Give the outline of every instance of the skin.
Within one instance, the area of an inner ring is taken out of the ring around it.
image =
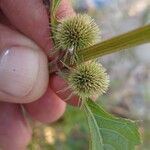
[[[46,123],[51,123],[55,121],[60,117],[61,117],[65,110],[66,104],[64,101],[70,95],[71,91],[57,92],[65,87],[66,87],[66,83],[59,77],[54,73],[49,76],[48,71],[48,60],[50,61],[49,55],[51,50],[53,49],[53,43],[49,36],[49,32],[50,32],[48,15],[46,7],[41,0],[0,0],[0,77],[0,145],[0,149],[5,150],[25,150],[31,139],[32,131],[27,119],[24,115],[22,108],[26,111],[33,120],[35,120]],[[74,11],[67,0],[62,0],[61,4],[58,10],[57,18],[62,18],[71,15],[75,15]],[[78,105],[78,98],[74,96],[66,103],[74,105]]]

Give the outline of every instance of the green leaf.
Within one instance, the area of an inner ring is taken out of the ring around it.
[[[121,50],[129,48],[146,43],[149,43],[150,41],[150,24],[147,25],[126,33],[112,38],[108,40],[102,42],[92,46],[79,51],[78,54],[83,62],[86,61],[97,58],[103,56],[107,54],[113,53]]]
[[[51,33],[52,38],[55,34],[54,30],[53,32],[54,27],[58,24],[58,21],[56,16],[57,10],[60,4],[61,0],[52,0],[50,10],[49,9],[50,13],[50,19],[49,17],[50,21],[49,20],[50,24],[50,25],[52,29],[51,32]],[[55,43],[54,39],[53,42]]]
[[[60,4],[61,0],[52,0],[50,10],[50,16],[51,22],[51,26],[52,26],[56,25],[54,24],[57,23],[57,17],[56,16],[57,10]]]
[[[88,122],[91,136],[90,147],[91,150],[134,150],[135,146],[139,144],[140,144],[140,136],[138,130],[137,124],[135,122],[125,119],[115,117],[110,114],[106,112],[98,105],[92,101],[93,100],[88,99],[83,106]]]
[[[56,12],[60,4],[61,0],[52,0],[51,8],[52,7],[51,9],[53,13],[57,13]]]

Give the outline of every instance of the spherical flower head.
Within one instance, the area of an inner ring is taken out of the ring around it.
[[[73,90],[74,94],[78,95],[82,99],[91,97],[94,95],[101,95],[106,92],[109,86],[109,78],[106,72],[105,73],[105,68],[102,67],[102,65],[94,62],[89,62],[77,66],[76,68],[72,70],[68,77],[68,83],[71,89]]]
[[[55,38],[56,46],[57,48],[66,50],[70,51],[70,53],[74,51],[83,49],[92,45],[95,44],[96,40],[97,40],[100,33],[99,28],[91,17],[85,14],[78,14],[78,15],[61,20],[59,25],[56,27],[55,31],[55,35],[54,40]]]

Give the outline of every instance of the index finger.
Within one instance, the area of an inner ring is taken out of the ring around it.
[[[0,0],[0,7],[3,12],[10,21],[12,25],[16,27],[17,31],[18,30],[33,40],[48,54],[53,47],[53,43],[50,37],[49,20],[47,9],[42,0],[12,0],[14,1],[6,0]],[[74,12],[71,6],[68,1],[69,0],[62,0],[58,11],[58,15],[59,17],[63,17],[74,14]]]
[[[47,11],[45,6],[42,0],[12,0],[14,1],[6,0],[1,0],[0,2],[0,6],[4,13],[10,21],[18,30],[26,35],[36,42],[39,46],[43,48],[46,53],[49,54],[50,50],[53,48],[52,41],[49,36],[49,19]],[[60,6],[58,10],[57,17],[61,18],[63,17],[76,15],[72,8],[68,0],[61,0],[61,2]],[[56,88],[52,87],[53,91],[64,101],[70,92],[65,93],[61,95],[57,93],[57,89],[61,89],[64,85],[66,83],[62,82],[61,81],[58,85],[58,81],[51,77],[50,76],[51,80],[49,81],[53,81],[53,85],[57,85]],[[77,98],[71,100],[72,105],[73,104],[77,104],[78,102]]]

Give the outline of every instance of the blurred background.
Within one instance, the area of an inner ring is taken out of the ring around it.
[[[143,140],[143,144],[139,147],[137,147],[137,150],[150,150],[150,44],[147,44],[140,46],[113,54],[108,55],[103,57],[98,60],[107,68],[107,71],[110,76],[111,80],[110,88],[106,95],[99,98],[98,102],[108,111],[112,113],[117,116],[127,118],[133,119],[137,121],[140,127],[140,132],[142,136]],[[77,13],[78,12],[87,13],[95,19],[101,30],[102,34],[102,41],[111,37],[144,25],[150,23],[150,0],[71,0],[72,4]],[[88,141],[89,137],[88,132],[88,127],[81,109],[68,106],[67,110],[63,117],[54,124],[50,124],[44,125],[40,123],[33,123],[33,139],[29,146],[28,150],[88,150]]]

